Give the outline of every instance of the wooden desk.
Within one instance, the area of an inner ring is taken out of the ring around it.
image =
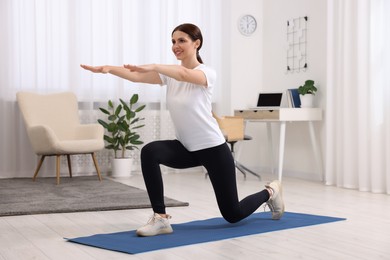
[[[311,141],[319,175],[323,178],[322,160],[318,143],[315,133],[313,122],[322,120],[322,109],[318,108],[281,108],[277,110],[258,110],[254,109],[246,110],[235,110],[233,115],[243,117],[246,121],[263,122],[267,123],[268,140],[272,142],[271,130],[270,123],[275,122],[280,123],[279,149],[278,170],[278,177],[281,182],[282,178],[284,157],[285,142],[286,122],[295,122],[304,121],[308,122]],[[273,150],[272,153],[272,162],[274,162],[273,157]],[[274,147],[271,143],[271,149]],[[272,171],[274,168],[272,164]]]

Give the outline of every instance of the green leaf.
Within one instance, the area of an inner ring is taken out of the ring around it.
[[[97,120],[100,125],[102,125],[106,130],[108,128],[108,124],[104,121],[100,119]]]
[[[140,145],[144,143],[143,141],[135,140],[136,141],[132,141],[130,142],[134,145]]]
[[[140,135],[135,133],[132,133],[132,140],[136,140],[136,139],[140,138]]]
[[[121,116],[117,121],[116,123],[119,125],[119,124],[123,124],[123,122],[126,122],[125,117],[126,116]]]
[[[131,112],[132,112],[128,106],[124,106],[124,110],[126,111],[126,116],[127,120],[129,120],[131,116]]]
[[[108,143],[115,144],[115,139],[106,135],[104,136],[104,140],[108,142]]]
[[[115,110],[114,114],[117,116],[119,116],[122,109],[122,105],[118,105],[118,106]]]
[[[106,149],[115,150],[115,146],[113,145],[108,145],[105,147]]]
[[[109,121],[115,121],[117,118],[117,116],[115,115],[110,115],[108,118]]]
[[[143,105],[139,107],[134,111],[138,113],[139,112],[143,110],[146,106],[147,105]]]
[[[137,147],[132,145],[130,146],[126,146],[126,149],[129,150],[140,149]]]
[[[129,129],[129,125],[126,120],[121,120],[121,121],[117,123],[118,127],[123,131],[127,131]]]
[[[138,98],[139,98],[138,94],[133,94],[133,95],[130,100],[130,104],[132,105],[138,102]]]
[[[134,111],[130,111],[129,116],[128,120],[129,119],[133,118],[137,115],[136,114]]]
[[[314,85],[314,81],[312,80],[306,80],[305,83],[305,85],[309,86],[313,86]]]
[[[99,108],[99,110],[105,114],[110,115],[110,112],[107,110],[103,108]]]
[[[144,127],[146,125],[137,125],[139,126],[132,127],[132,129],[136,129]]]
[[[109,124],[107,128],[108,131],[111,132],[115,132],[118,128],[117,124],[116,124],[112,122],[112,123]]]
[[[126,102],[124,100],[120,99],[120,103],[121,102],[123,106],[126,111],[129,111],[130,109]]]
[[[134,119],[129,123],[132,125],[138,122],[139,120],[140,122],[140,118],[136,118]]]

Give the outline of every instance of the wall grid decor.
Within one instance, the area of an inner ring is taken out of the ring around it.
[[[287,21],[286,36],[286,67],[287,73],[302,72],[306,71],[308,66],[307,61],[307,27],[308,19],[307,15],[302,17],[295,18]]]

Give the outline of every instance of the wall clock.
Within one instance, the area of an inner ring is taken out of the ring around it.
[[[240,17],[238,21],[238,29],[242,35],[243,34],[245,36],[249,36],[253,34],[255,31],[257,27],[257,22],[254,16],[250,15],[244,15]]]

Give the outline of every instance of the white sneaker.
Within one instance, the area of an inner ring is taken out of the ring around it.
[[[272,219],[277,220],[281,218],[284,213],[285,209],[285,207],[282,195],[282,188],[281,184],[277,179],[269,184],[265,185],[266,188],[272,189],[273,193],[269,200],[266,202],[272,213]]]
[[[159,214],[155,213],[154,214],[149,220],[146,225],[143,226],[138,229],[137,228],[136,234],[139,236],[153,236],[163,234],[168,234],[173,232],[173,230],[168,220],[169,218],[170,220],[171,216],[167,215],[167,218],[161,217]]]

